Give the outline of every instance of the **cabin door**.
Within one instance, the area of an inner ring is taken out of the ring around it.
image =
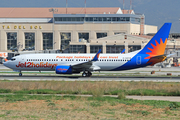
[[[141,56],[137,56],[136,63],[137,65],[141,65]]]
[[[26,60],[26,56],[21,56],[21,59],[24,63]]]

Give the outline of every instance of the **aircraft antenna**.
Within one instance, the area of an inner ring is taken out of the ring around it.
[[[67,11],[68,1],[66,0],[66,13],[67,15]]]
[[[123,11],[125,6],[124,0],[123,1]]]
[[[85,15],[86,13],[86,0],[85,1]]]

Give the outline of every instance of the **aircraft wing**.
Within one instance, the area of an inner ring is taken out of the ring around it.
[[[71,65],[72,69],[76,71],[81,71],[85,70],[90,69],[91,65],[92,67],[93,61],[87,61],[89,62],[84,62],[79,64]]]
[[[97,66],[91,66],[94,64],[92,63],[98,61],[99,56],[101,51],[101,48],[96,54],[92,60],[88,61],[87,61],[80,63],[76,64],[78,63],[74,64],[70,64],[70,66],[71,66],[73,70],[77,71],[90,70],[96,70],[101,69]]]

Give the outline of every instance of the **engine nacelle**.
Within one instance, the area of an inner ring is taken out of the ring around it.
[[[55,67],[57,68],[54,70],[56,70],[56,74],[72,74],[72,67],[70,66],[60,65]]]

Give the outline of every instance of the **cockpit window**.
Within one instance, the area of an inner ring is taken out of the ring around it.
[[[15,58],[11,58],[11,61],[17,60]]]

